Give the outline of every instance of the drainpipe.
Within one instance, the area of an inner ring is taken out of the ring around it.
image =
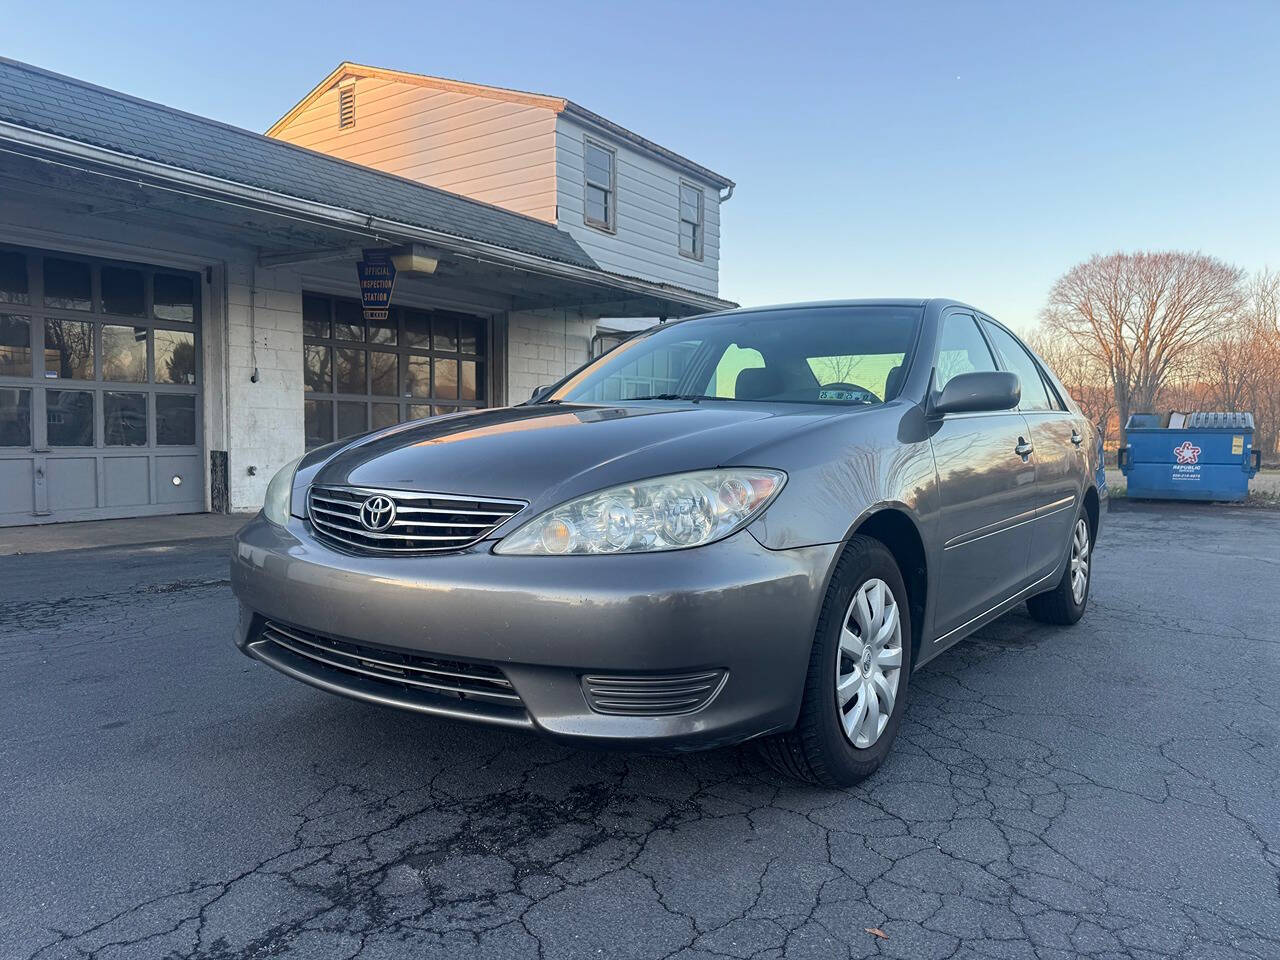
[[[719,195],[718,203],[722,205],[727,202],[733,197],[735,186],[734,184],[730,184],[727,189],[726,193]]]

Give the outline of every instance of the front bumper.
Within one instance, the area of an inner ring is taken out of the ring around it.
[[[236,642],[244,652],[303,681],[343,695],[432,714],[531,729],[574,740],[696,749],[737,742],[795,724],[815,625],[838,544],[771,552],[745,530],[713,545],[686,551],[594,557],[513,557],[493,555],[491,541],[456,554],[413,557],[354,556],[335,551],[310,536],[305,521],[292,517],[286,530],[257,517],[237,534],[232,560],[232,586],[242,606]],[[262,641],[267,622],[352,644],[410,655],[498,668],[518,695],[516,706],[497,706],[469,696],[399,695],[392,686],[325,670]],[[601,712],[589,705],[583,676],[656,677],[723,671],[723,680],[707,704],[691,712],[637,716]]]

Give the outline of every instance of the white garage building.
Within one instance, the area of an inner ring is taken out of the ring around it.
[[[0,58],[0,525],[257,508],[273,471],[309,446],[401,420],[525,399],[536,385],[556,379],[586,359],[599,317],[678,317],[731,305],[717,297],[718,204],[732,182],[581,109],[559,108],[566,129],[578,130],[576,147],[553,128],[553,153],[560,166],[551,211],[520,212],[431,185],[431,177],[392,174]],[[387,319],[364,322],[355,265],[369,249],[390,251],[401,266]],[[670,260],[628,254],[639,230],[651,246],[665,222],[674,252]],[[313,107],[333,89],[334,128],[346,123],[341,89],[361,80],[342,74],[309,101]],[[645,180],[643,203],[637,200],[628,178]],[[569,192],[576,198],[576,224],[568,225]]]

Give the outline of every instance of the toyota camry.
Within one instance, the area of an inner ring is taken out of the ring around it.
[[[513,407],[467,412],[399,425],[310,451],[271,479],[262,512],[236,536],[231,571],[241,610],[236,642],[246,654],[295,679],[336,694],[421,713],[528,730],[584,744],[696,749],[756,740],[780,771],[818,784],[847,785],[877,769],[896,737],[914,669],[1021,602],[1041,622],[1072,624],[1085,612],[1102,505],[1096,433],[1052,371],[1004,326],[972,307],[946,300],[884,300],[742,309],[657,325]]]

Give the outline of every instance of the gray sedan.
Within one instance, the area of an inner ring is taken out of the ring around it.
[[[880,765],[899,728],[912,670],[1024,600],[1035,618],[1064,625],[1078,621],[1088,603],[1091,553],[1102,512],[1097,436],[1052,371],[1005,328],[972,307],[950,301],[895,300],[806,304],[733,311],[665,324],[628,341],[517,407],[461,413],[400,425],[314,450],[280,471],[270,484],[263,511],[236,536],[231,577],[242,608],[236,642],[245,653],[300,681],[334,693],[408,710],[532,730],[582,743],[697,749],[759,738],[766,756],[782,771],[818,784],[849,784]]]

